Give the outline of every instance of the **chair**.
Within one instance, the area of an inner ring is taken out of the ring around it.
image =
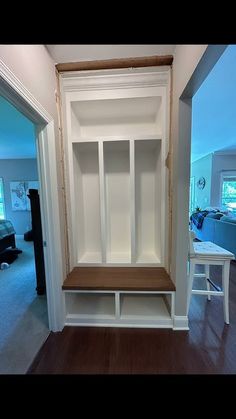
[[[211,242],[194,242],[195,234],[191,229],[189,232],[189,281],[187,309],[189,310],[190,303],[192,294],[206,295],[209,302],[212,295],[223,297],[224,317],[225,324],[229,324],[229,279],[230,261],[235,258],[233,253],[226,250]],[[215,285],[209,276],[209,265],[222,265],[222,289]],[[192,289],[194,277],[201,277],[205,279],[206,283],[206,290]],[[195,274],[195,268],[196,264],[204,265],[204,274]],[[211,289],[211,285],[212,287],[214,290]]]

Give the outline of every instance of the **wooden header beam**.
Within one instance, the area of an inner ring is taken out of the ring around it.
[[[150,56],[142,57],[122,58],[105,60],[85,61],[66,63],[60,63],[56,65],[58,72],[77,71],[94,70],[111,69],[126,68],[139,67],[162,66],[168,66],[172,65],[173,59],[173,55],[166,55],[162,56]]]

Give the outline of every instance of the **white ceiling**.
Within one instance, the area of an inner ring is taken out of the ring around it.
[[[176,45],[109,45],[45,45],[49,52],[55,63],[60,63],[82,61],[98,60],[118,58],[139,57],[145,56],[160,55],[173,55]]]

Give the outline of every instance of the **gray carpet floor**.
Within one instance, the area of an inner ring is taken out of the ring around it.
[[[23,251],[7,270],[0,270],[0,374],[25,374],[37,353],[49,334],[48,323],[47,304],[46,295],[38,296],[36,290],[36,281],[33,242],[26,242],[20,238],[16,238],[17,247]]]

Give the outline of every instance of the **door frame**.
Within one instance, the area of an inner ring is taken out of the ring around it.
[[[59,202],[57,174],[56,159],[55,136],[55,128],[53,118],[30,92],[5,64],[4,62],[0,60],[0,94],[16,107],[19,111],[34,123],[36,128],[36,140],[37,158],[39,181],[41,194],[40,198],[42,229],[43,234],[46,287],[49,329],[54,332],[62,330],[64,326],[64,317],[62,291],[63,274],[62,255],[62,247],[60,231]]]
[[[208,45],[204,53],[186,86],[177,98],[178,104],[178,119],[177,136],[173,145],[172,189],[173,195],[172,201],[175,205],[175,210],[172,214],[172,237],[171,264],[171,272],[175,278],[176,286],[175,313],[175,330],[188,330],[187,294],[188,286],[188,278],[187,267],[189,248],[188,250],[189,236],[189,197],[191,150],[192,101],[192,99],[227,47],[229,45]]]

